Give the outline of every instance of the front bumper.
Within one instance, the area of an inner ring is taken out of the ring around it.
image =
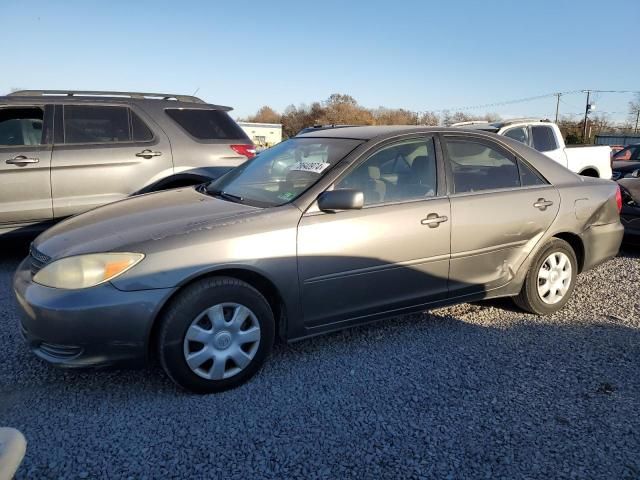
[[[583,271],[588,270],[614,257],[618,254],[622,241],[624,232],[624,228],[620,222],[589,227],[582,235],[583,242],[585,250],[585,258],[583,267]]]
[[[147,360],[147,344],[153,322],[159,310],[175,289],[162,289],[131,291],[122,291],[107,283],[81,290],[65,290],[46,287],[33,282],[28,258],[19,265],[14,278],[14,292],[22,314],[20,322],[21,333],[34,353],[39,357],[55,365],[66,367],[78,367],[101,366],[119,363],[138,364]]]

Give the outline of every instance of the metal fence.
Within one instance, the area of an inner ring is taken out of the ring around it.
[[[640,144],[640,135],[595,135],[595,144],[600,145],[622,145],[624,146],[632,144]]]

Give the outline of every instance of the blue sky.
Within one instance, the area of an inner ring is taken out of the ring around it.
[[[285,106],[321,100],[336,92],[350,94],[367,107],[400,107],[416,111],[435,110],[500,102],[562,91],[589,89],[616,90],[640,90],[639,36],[640,2],[635,0],[590,1],[537,0],[528,2],[488,0],[434,1],[242,1],[38,1],[0,0],[0,40],[4,46],[0,63],[0,94],[15,88],[48,88],[131,90],[197,94],[209,102],[232,105],[236,116],[248,115],[265,103],[281,111]],[[496,112],[506,116],[555,114],[555,97],[530,102],[468,110],[472,113]],[[596,111],[612,112],[611,119],[624,118],[631,95],[596,94]],[[584,109],[584,94],[562,96],[561,113],[578,113]]]

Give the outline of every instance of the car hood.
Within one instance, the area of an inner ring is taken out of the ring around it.
[[[125,251],[130,247],[152,240],[157,240],[168,236],[187,233],[192,230],[204,228],[222,223],[229,220],[261,212],[260,208],[235,203],[217,198],[202,193],[191,187],[138,196],[110,204],[70,218],[54,226],[39,236],[32,245],[40,252],[54,259],[73,255],[120,250]]]

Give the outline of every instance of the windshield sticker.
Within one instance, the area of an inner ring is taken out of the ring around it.
[[[295,193],[291,192],[285,192],[280,194],[276,197],[282,200],[288,201],[292,199],[295,195]]]
[[[295,171],[300,171],[311,172],[320,174],[321,173],[330,166],[330,163],[322,162],[297,162],[293,164],[290,170]]]

